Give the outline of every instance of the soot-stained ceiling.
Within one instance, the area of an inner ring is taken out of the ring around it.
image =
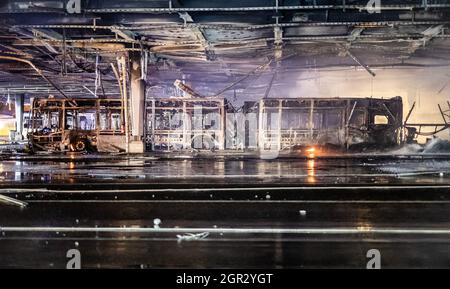
[[[130,53],[145,55],[147,65],[146,80],[149,93],[162,94],[174,94],[173,81],[181,79],[205,96],[231,95],[252,85],[259,89],[245,90],[250,96],[253,92],[262,98],[271,85],[289,85],[289,80],[303,71],[360,67],[361,72],[376,75],[374,69],[382,67],[442,67],[450,64],[449,45],[450,1],[365,1],[286,0],[206,1],[194,0],[150,1],[94,1],[80,0],[79,10],[68,10],[68,1],[26,1],[11,0],[2,2],[0,9],[0,94],[26,93],[30,95],[61,94],[59,90],[71,97],[90,96],[94,90],[108,96],[119,95],[117,81],[111,64],[117,64],[117,58]]]

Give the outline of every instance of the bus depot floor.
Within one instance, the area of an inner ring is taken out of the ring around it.
[[[310,159],[304,158],[281,158],[273,160],[262,160],[257,158],[229,156],[194,158],[187,156],[168,157],[151,155],[68,155],[0,156],[0,268],[65,268],[68,261],[66,254],[71,248],[80,250],[82,268],[366,268],[368,250],[380,250],[382,268],[450,268],[450,155],[360,155]]]

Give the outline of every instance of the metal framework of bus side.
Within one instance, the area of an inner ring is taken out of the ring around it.
[[[324,145],[330,145],[348,149],[353,146],[362,145],[370,146],[375,145],[383,147],[401,144],[403,108],[402,101],[400,97],[389,99],[359,98],[295,98],[273,99],[262,99],[259,103],[259,146],[261,150],[271,149],[282,150],[305,146]],[[385,123],[378,123],[378,117],[385,118]]]
[[[444,123],[409,123],[409,120],[416,105],[415,101],[408,113],[404,123],[404,132],[405,136],[404,136],[406,143],[411,143],[415,141],[419,136],[428,137],[432,137],[439,133],[444,131],[450,129],[450,122],[447,120],[450,119],[450,102],[447,100],[448,109],[444,110],[439,103],[438,107]]]
[[[146,141],[151,151],[160,150],[171,151],[192,148],[192,139],[199,135],[208,135],[217,142],[214,147],[221,150],[242,148],[246,149],[277,150],[295,149],[297,147],[319,145],[330,145],[346,149],[360,145],[387,147],[400,144],[402,137],[403,103],[400,97],[389,99],[359,98],[277,98],[263,99],[258,102],[245,102],[243,115],[256,114],[257,123],[252,128],[246,129],[245,118],[239,117],[243,123],[229,127],[234,121],[228,121],[230,115],[236,113],[225,109],[225,100],[214,98],[185,98],[151,99],[147,101]],[[194,106],[202,106],[202,124],[210,111],[219,115],[218,120],[220,124],[215,130],[207,129],[192,130]],[[244,126],[246,138],[255,132],[257,138],[255,147],[248,146],[249,140],[244,139],[240,146],[227,144],[230,140],[224,141],[225,135],[229,138],[237,134],[236,130],[242,129]],[[377,121],[377,118],[384,119],[385,123]],[[172,120],[177,115],[183,119]]]
[[[37,98],[33,100],[30,119],[31,125],[29,132],[29,140],[34,148],[40,150],[75,150],[73,146],[79,140],[84,140],[97,149],[99,143],[112,141],[121,144],[121,138],[125,136],[124,131],[124,107],[120,99],[94,99],[90,98],[74,99]],[[94,129],[81,129],[78,122],[78,117],[80,113],[90,113],[95,115]],[[118,116],[120,125],[115,127],[113,125],[113,115]],[[105,125],[102,129],[102,113],[105,117]],[[52,114],[55,114],[56,123],[53,123]],[[69,116],[72,121],[71,127],[69,127]],[[45,120],[50,127],[44,125]]]
[[[188,149],[206,149],[211,150],[216,149],[223,150],[225,147],[225,98],[152,98],[147,100],[146,105],[146,140],[147,148],[153,151],[168,151]],[[206,129],[204,123],[210,121],[217,121],[213,127]],[[193,142],[197,141],[201,142],[201,146],[195,146]],[[218,119],[207,119],[215,116]],[[199,128],[194,126],[200,122]],[[200,115],[201,119],[195,119],[199,117]]]

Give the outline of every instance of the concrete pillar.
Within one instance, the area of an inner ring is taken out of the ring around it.
[[[26,97],[22,94],[15,96],[15,110],[16,130],[16,135],[15,140],[23,140],[23,135],[24,115],[24,99]]]
[[[131,63],[131,69],[130,88],[131,92],[130,99],[131,104],[130,107],[130,114],[131,134],[129,148],[129,153],[144,153],[145,148],[143,139],[144,133],[144,120],[145,98],[145,82],[141,78],[141,53],[130,53]]]

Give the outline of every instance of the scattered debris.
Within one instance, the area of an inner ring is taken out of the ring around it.
[[[160,228],[160,224],[163,222],[158,218],[157,218],[153,220],[154,226],[155,229],[159,229]]]
[[[204,233],[200,233],[196,234],[190,233],[183,235],[177,235],[178,241],[178,242],[187,241],[196,241],[205,239],[209,236],[209,232],[202,232]]]

